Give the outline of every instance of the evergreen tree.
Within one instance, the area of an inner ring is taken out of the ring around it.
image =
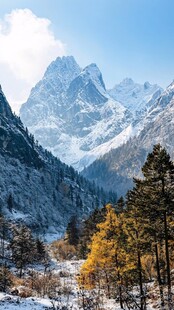
[[[72,216],[67,226],[66,233],[66,237],[69,244],[72,245],[76,246],[78,245],[79,237],[79,231],[77,219],[75,216]]]
[[[135,187],[133,190],[128,192],[127,197],[127,206],[125,214],[125,222],[124,224],[125,232],[127,235],[127,250],[131,255],[131,259],[135,265],[135,274],[137,274],[137,278],[139,283],[140,293],[140,309],[142,310],[146,309],[146,300],[145,291],[143,287],[144,277],[144,272],[142,266],[142,259],[143,255],[150,253],[151,244],[148,232],[148,224],[146,218],[142,217],[140,199],[139,192],[139,188]]]
[[[118,213],[122,213],[124,211],[125,207],[124,197],[123,199],[122,195],[118,200],[115,206],[116,212]]]
[[[89,253],[89,244],[90,246],[92,236],[98,231],[98,229],[97,225],[102,222],[104,221],[106,213],[106,207],[104,207],[100,209],[99,208],[95,208],[94,210],[89,216],[82,224],[80,231],[79,246],[78,245],[79,256],[84,259],[85,258],[87,258],[87,254]]]
[[[149,231],[154,239],[155,250],[156,258],[157,276],[161,294],[161,301],[162,307],[164,304],[162,286],[162,280],[160,272],[159,251],[159,244],[164,243],[165,251],[165,259],[167,274],[168,298],[168,305],[169,309],[173,309],[171,302],[171,287],[170,264],[169,245],[170,233],[169,235],[171,219],[174,214],[173,202],[174,198],[174,166],[171,160],[169,155],[164,148],[162,148],[160,144],[154,146],[152,153],[149,154],[145,163],[142,170],[144,176],[144,180],[135,180],[135,181],[139,188],[139,200],[141,196],[142,216],[146,217],[149,221]]]
[[[38,238],[37,238],[35,242],[36,252],[36,260],[41,261],[45,260],[46,255],[46,251],[44,243]]]
[[[2,260],[3,262],[5,258],[5,240],[7,239],[8,235],[8,224],[4,217],[1,214],[0,219],[0,257]]]
[[[0,268],[0,291],[5,292],[6,292],[7,288],[11,285],[12,281],[11,273],[10,272],[6,265],[7,264],[3,265]]]
[[[11,193],[10,193],[7,200],[7,203],[9,211],[12,212],[13,204],[14,204],[13,199],[13,197]]]
[[[31,232],[28,228],[23,225],[18,227],[16,226],[15,225],[12,229],[12,235],[13,233],[12,239],[10,245],[12,252],[12,259],[19,270],[19,275],[21,278],[23,269],[27,264],[32,262],[33,261],[35,257],[36,251],[35,243],[32,237]]]

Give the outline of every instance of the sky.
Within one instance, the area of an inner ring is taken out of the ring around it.
[[[130,77],[135,81],[141,83],[148,81],[153,84],[157,83],[164,88],[172,82],[174,78],[174,0],[169,0],[0,0],[0,83],[7,98],[14,112],[18,113],[21,104],[27,100],[31,89],[42,77],[47,67],[56,57],[66,55],[73,55],[82,68],[91,63],[96,63],[101,70],[107,88],[111,88],[126,77]]]

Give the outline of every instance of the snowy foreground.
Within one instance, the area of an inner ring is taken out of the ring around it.
[[[83,296],[83,292],[79,290],[76,281],[76,276],[83,261],[77,261],[73,260],[71,261],[57,262],[56,260],[52,260],[51,268],[54,273],[58,275],[62,274],[61,279],[61,284],[64,289],[64,293],[62,294],[55,300],[48,298],[44,298],[32,297],[24,298],[17,296],[9,294],[4,293],[0,293],[0,310],[17,310],[21,309],[34,310],[50,309],[57,310],[71,310],[90,309],[113,310],[121,310],[120,306],[116,304],[114,300],[108,300],[103,297],[101,304],[99,308],[94,308],[88,304],[88,308],[85,308],[82,303]],[[151,310],[156,309],[149,305],[146,310]],[[43,272],[38,266],[36,271]],[[89,297],[91,299],[91,295],[84,295]],[[97,301],[95,301],[95,302],[97,306]],[[20,287],[17,288],[20,289]]]
[[[42,298],[32,297],[24,298],[17,296],[9,294],[4,293],[0,293],[0,310],[11,310],[15,309],[16,310],[20,309],[35,310],[47,309],[64,310],[70,310],[68,309],[74,310],[83,309],[81,302],[82,295],[83,293],[79,291],[76,281],[76,276],[79,270],[79,268],[83,261],[72,261],[56,262],[56,260],[52,260],[51,268],[55,274],[62,274],[61,280],[61,284],[64,288],[64,294],[63,294],[55,300],[48,298]],[[103,308],[108,310],[115,309],[120,309],[119,307],[115,307],[113,304],[114,301],[111,301]],[[37,271],[41,272],[38,266]]]

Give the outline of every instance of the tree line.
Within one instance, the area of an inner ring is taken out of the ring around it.
[[[87,258],[81,269],[79,279],[79,286],[90,290],[94,289],[98,291],[104,290],[109,298],[114,298],[119,301],[121,309],[134,309],[138,309],[142,310],[147,309],[148,299],[153,292],[148,291],[147,284],[151,281],[155,282],[158,286],[158,297],[160,300],[160,309],[174,309],[174,303],[172,291],[172,283],[171,270],[174,266],[174,253],[173,249],[174,245],[174,165],[165,149],[160,144],[156,144],[149,155],[142,169],[142,179],[135,178],[133,190],[128,191],[125,201],[121,199],[113,206],[109,204],[106,206],[103,218],[99,218],[99,224],[96,225],[88,245]]]

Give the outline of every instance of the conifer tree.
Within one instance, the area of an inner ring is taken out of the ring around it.
[[[144,176],[144,180],[135,180],[136,184],[140,187],[139,196],[141,196],[142,213],[149,221],[149,231],[154,238],[155,251],[156,257],[157,272],[157,276],[160,288],[161,300],[162,307],[164,304],[162,288],[162,280],[160,272],[159,261],[159,242],[164,241],[165,251],[165,258],[167,274],[168,298],[168,305],[169,309],[172,309],[171,300],[171,284],[170,267],[169,244],[169,234],[170,220],[174,213],[173,203],[174,199],[174,166],[171,160],[169,155],[164,148],[162,148],[160,144],[154,146],[152,153],[149,154],[145,163],[142,170]]]
[[[12,235],[13,233],[12,239],[10,245],[12,252],[12,258],[16,266],[19,270],[19,274],[20,278],[22,277],[22,273],[23,269],[27,264],[32,262],[33,261],[35,257],[36,251],[35,243],[33,239],[30,230],[25,226],[24,225],[17,227],[18,226],[14,226],[12,229]]]
[[[86,258],[90,250],[89,249],[89,244],[90,246],[92,236],[99,230],[97,226],[100,223],[105,220],[104,219],[106,214],[106,208],[104,207],[100,209],[99,208],[95,208],[94,210],[89,216],[82,224],[79,241],[79,254],[82,259]]]
[[[11,273],[10,272],[5,263],[4,265],[0,266],[0,291],[5,292],[6,292],[8,286],[9,287],[11,285],[12,281]]]
[[[46,256],[46,250],[43,242],[38,238],[37,238],[35,242],[36,252],[36,260],[39,261],[44,261]]]
[[[79,231],[78,224],[76,216],[72,216],[67,226],[66,233],[67,240],[70,245],[78,246],[76,245],[78,245],[79,237]]]
[[[141,209],[141,205],[139,199],[140,198],[139,193],[139,188],[135,187],[134,189],[128,192],[127,197],[127,208],[125,214],[125,220],[124,227],[128,238],[127,241],[127,249],[130,254],[131,252],[131,258],[134,262],[136,267],[135,270],[136,275],[137,273],[140,290],[140,309],[142,310],[146,309],[146,299],[145,292],[143,286],[144,274],[142,266],[142,256],[150,252],[150,242],[149,235],[147,231],[148,225],[146,218],[142,217]]]

